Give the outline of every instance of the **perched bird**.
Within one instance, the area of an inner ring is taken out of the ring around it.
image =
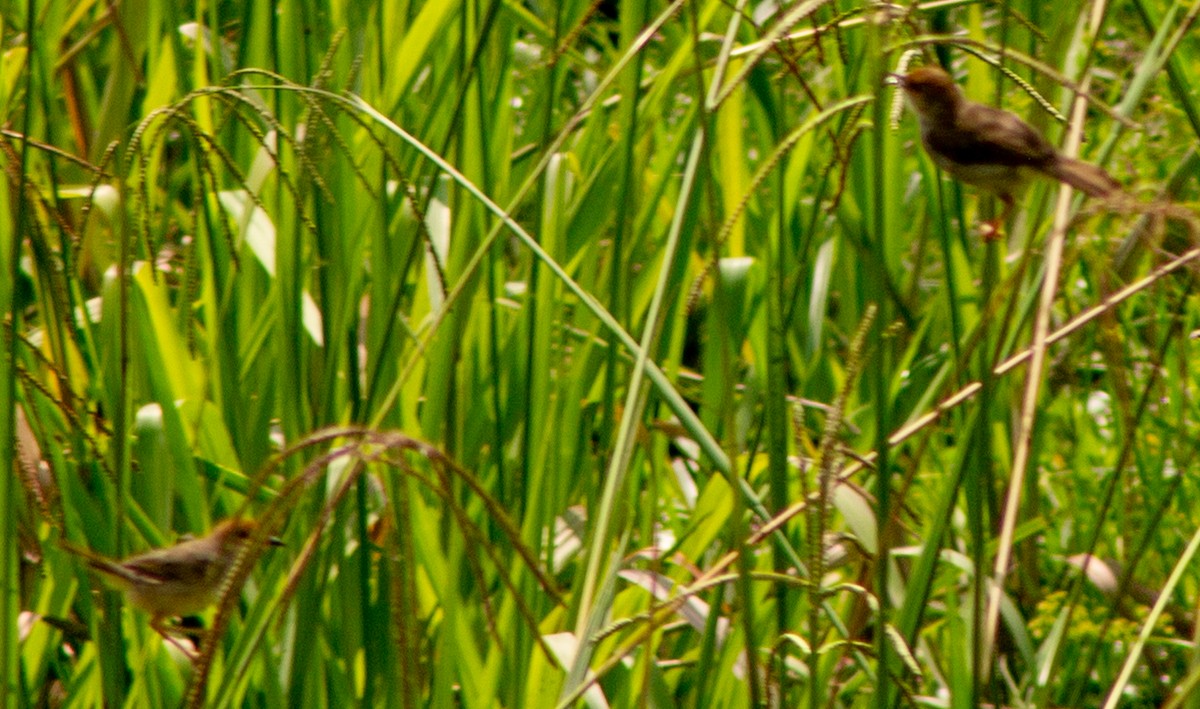
[[[1012,113],[968,100],[949,74],[936,67],[920,67],[905,75],[894,75],[918,117],[922,141],[926,150],[938,166],[956,179],[994,194],[1004,203],[1004,211],[995,223],[985,225],[984,237],[997,236],[999,223],[1006,219],[1014,204],[1014,195],[1020,191],[1029,172],[1035,172],[1066,183],[1092,197],[1107,198],[1120,192],[1120,185],[1100,167],[1064,156],[1036,130]]]
[[[188,654],[192,654],[168,635],[168,629],[164,622],[168,617],[178,617],[198,612],[216,603],[224,583],[236,560],[241,547],[253,535],[256,525],[254,520],[235,518],[222,521],[206,536],[187,540],[170,547],[153,550],[118,562],[65,542],[61,545],[69,551],[82,557],[90,567],[102,573],[115,586],[124,591],[129,603],[151,614],[151,628]],[[271,537],[268,542],[276,546],[283,543]]]

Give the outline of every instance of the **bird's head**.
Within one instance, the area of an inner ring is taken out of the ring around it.
[[[232,518],[223,521],[214,528],[211,535],[217,542],[223,554],[229,554],[236,553],[241,544],[252,537],[258,524],[253,520],[244,518]],[[281,546],[282,542],[273,536],[267,540],[272,545]]]
[[[912,106],[923,119],[951,119],[965,99],[961,90],[954,82],[951,76],[941,69],[929,66],[917,68],[904,75],[894,75]]]

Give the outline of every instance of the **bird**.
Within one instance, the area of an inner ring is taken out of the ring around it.
[[[1004,203],[1001,217],[984,225],[984,238],[999,236],[999,226],[1014,208],[1015,195],[1024,187],[1028,173],[1037,173],[1065,183],[1092,197],[1110,198],[1120,193],[1121,185],[1101,167],[1062,155],[1043,135],[1013,113],[969,100],[947,72],[937,67],[923,66],[904,74],[893,75],[918,117],[922,142],[935,164],[957,180],[992,193]]]
[[[165,622],[170,617],[181,617],[201,611],[219,601],[224,584],[236,561],[241,548],[252,536],[258,524],[253,519],[231,518],[218,523],[208,535],[180,542],[172,546],[153,550],[117,561],[65,541],[59,542],[64,549],[84,559],[88,566],[104,575],[111,584],[124,592],[129,602],[151,615],[150,627],[190,657],[192,653],[170,636],[170,629]],[[278,546],[283,543],[272,536],[267,543]]]

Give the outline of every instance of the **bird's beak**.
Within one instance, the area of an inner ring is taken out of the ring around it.
[[[279,538],[275,536],[272,536],[267,539],[268,545],[278,547],[285,546],[285,543]]]
[[[892,79],[891,83],[902,88],[905,87],[906,75],[898,73],[889,73],[886,75]]]

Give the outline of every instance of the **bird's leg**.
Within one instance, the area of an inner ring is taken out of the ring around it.
[[[999,197],[1004,205],[999,216],[984,222],[981,227],[981,233],[985,241],[992,241],[1003,237],[1003,228],[1007,221],[1015,205],[1014,197],[1008,194],[1000,194]]]
[[[165,616],[156,615],[151,618],[150,627],[155,631],[167,642],[173,645],[185,655],[193,664],[199,656],[197,646],[189,647],[184,644],[176,635],[182,635],[186,637],[188,633],[182,629],[178,628],[174,628],[165,623]]]

